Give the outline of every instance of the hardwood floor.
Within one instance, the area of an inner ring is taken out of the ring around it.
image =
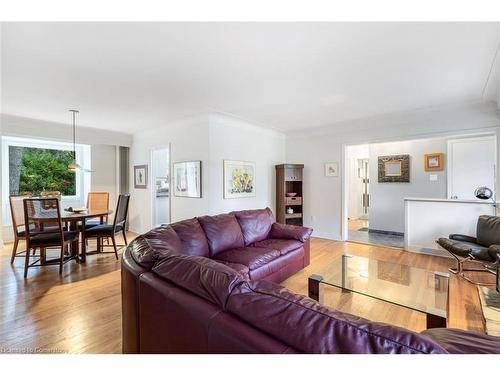
[[[11,246],[7,245],[0,252],[0,353],[9,351],[30,352],[34,351],[56,353],[121,353],[121,327],[120,262],[115,259],[113,254],[88,256],[86,264],[65,264],[63,275],[59,277],[57,267],[47,267],[30,269],[28,280],[23,280],[23,259],[17,258],[13,266],[9,265]],[[283,285],[298,293],[307,295],[307,279],[310,274],[319,273],[326,263],[339,256],[342,252],[405,264],[409,264],[430,270],[445,271],[451,263],[448,259],[410,253],[398,250],[352,243],[345,243],[313,238],[311,249],[311,265],[285,281]],[[325,304],[343,311],[419,331],[425,329],[425,319],[424,315],[365,297],[341,293],[335,288],[325,287],[323,291]],[[450,275],[450,326],[483,332],[482,317],[476,287]],[[133,234],[129,234],[129,239],[134,238]]]

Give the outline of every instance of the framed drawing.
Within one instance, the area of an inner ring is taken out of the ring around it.
[[[134,188],[137,189],[145,189],[147,188],[147,184],[148,176],[147,178],[148,166],[146,165],[137,165],[135,166],[134,167]]]
[[[255,162],[224,160],[223,164],[224,172],[224,179],[223,186],[224,190],[223,195],[224,199],[252,197],[256,197],[255,186]]]
[[[424,167],[425,171],[431,172],[432,171],[440,171],[444,170],[444,154],[442,153],[431,153],[427,154],[424,154]]]
[[[333,162],[329,163],[325,163],[325,176],[328,177],[338,177],[339,173],[339,163],[337,162]]]
[[[410,182],[410,159],[409,155],[394,155],[390,156],[378,156],[378,183],[393,182]]]
[[[173,164],[174,188],[174,196],[181,197],[198,198],[202,198],[201,172],[201,161],[188,161],[184,162],[178,162]]]

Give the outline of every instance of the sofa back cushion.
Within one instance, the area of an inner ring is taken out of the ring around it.
[[[131,250],[131,255],[138,264],[145,268],[150,269],[154,264],[165,256],[168,252],[181,253],[182,251],[182,247],[181,240],[173,229],[167,225],[162,225],[162,226],[155,228],[148,232],[135,238],[128,246]]]
[[[494,244],[500,245],[500,217],[494,216],[485,215],[481,215],[478,220],[477,227],[477,244],[488,247]]]
[[[224,309],[228,298],[234,288],[246,281],[238,272],[231,268],[206,257],[192,256],[170,252],[159,262],[154,266],[152,270],[155,274],[164,279]]]
[[[211,257],[221,252],[231,249],[242,247],[244,246],[244,241],[241,229],[234,215],[230,214],[222,214],[220,215],[199,217],[198,219],[205,232],[208,241]]]
[[[204,231],[196,217],[192,219],[185,220],[171,224],[171,226],[177,234],[181,241],[182,245],[182,253],[188,255],[204,256],[209,257],[209,249],[207,239]]]
[[[362,318],[328,309],[310,298],[298,295],[278,285],[268,281],[257,281],[257,282],[241,284],[230,296],[226,307],[228,311],[236,315],[248,323],[301,352],[318,354],[323,353],[407,353],[446,353],[444,349],[432,340],[422,335],[400,328],[381,323],[371,322]]]
[[[246,210],[233,212],[233,213],[237,219],[243,234],[245,246],[247,246],[253,243],[267,239],[271,230],[272,225],[275,220],[270,208],[264,208],[266,209]]]

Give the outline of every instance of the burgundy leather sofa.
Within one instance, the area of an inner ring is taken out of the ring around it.
[[[312,231],[306,228],[275,223],[270,209],[264,209],[201,217],[159,227],[138,237],[127,246],[122,257],[122,295],[123,353],[500,353],[500,339],[480,334],[450,329],[431,329],[420,334],[386,324],[377,323],[327,308],[307,297],[296,294],[276,284],[309,264],[309,238]]]

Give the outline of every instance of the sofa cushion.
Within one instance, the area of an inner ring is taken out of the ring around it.
[[[242,231],[244,238],[245,246],[268,238],[272,225],[275,220],[269,207],[264,209],[234,211],[233,213],[237,219]]]
[[[314,354],[327,353],[407,353],[447,353],[442,347],[427,337],[404,329],[381,323],[371,322],[365,319],[326,308],[310,298],[296,294],[276,284],[266,281],[258,281],[250,283],[240,284],[229,297],[226,307],[228,311],[234,314],[256,328],[268,333],[275,338],[301,352]]]
[[[169,253],[163,260],[155,265],[152,269],[154,273],[162,278],[167,280],[219,306],[224,309],[228,298],[235,286],[245,282],[244,278],[235,270],[225,265],[208,258],[181,254]]]
[[[265,239],[267,240],[260,241],[253,244],[252,246],[256,246],[258,247],[274,249],[279,251],[281,255],[284,255],[303,246],[302,242],[295,240],[273,239]]]
[[[171,224],[171,226],[175,231],[180,239],[182,244],[182,253],[187,254],[185,255],[209,256],[209,249],[207,239],[204,231],[197,219],[194,218]]]
[[[228,262],[212,258],[215,262],[223,264],[233,269],[239,273],[245,280],[249,280],[249,268],[246,266],[242,264]]]
[[[161,259],[170,252],[178,253],[182,253],[182,246],[181,241],[174,230],[170,226],[162,225],[162,226],[155,228],[148,232],[135,238],[128,246],[131,250],[132,256],[137,263],[143,267],[150,269],[157,261]]]
[[[215,255],[215,259],[227,262],[241,264],[247,266],[251,270],[255,269],[264,265],[268,263],[274,259],[279,257],[280,255],[279,251],[271,249],[262,248],[254,247],[243,247],[222,252]]]
[[[500,354],[500,337],[491,336],[471,331],[466,331],[458,329],[446,328],[434,328],[423,331],[422,334],[430,338],[441,345],[448,352],[452,354]]]
[[[288,239],[297,240],[303,242],[309,239],[312,233],[312,229],[310,228],[292,225],[286,224],[277,223],[273,223],[269,237],[276,239]]]
[[[220,214],[222,215],[198,217],[198,219],[206,234],[208,241],[211,257],[226,250],[244,246],[244,241],[241,229],[235,216],[231,214]]]
[[[304,250],[305,248],[301,247],[299,248],[287,253],[286,255],[282,255],[266,264],[250,271],[249,274],[249,279],[253,281],[262,280],[264,279],[278,283],[284,280],[282,271],[286,270],[289,267],[294,267],[299,263],[299,268],[303,268]]]

